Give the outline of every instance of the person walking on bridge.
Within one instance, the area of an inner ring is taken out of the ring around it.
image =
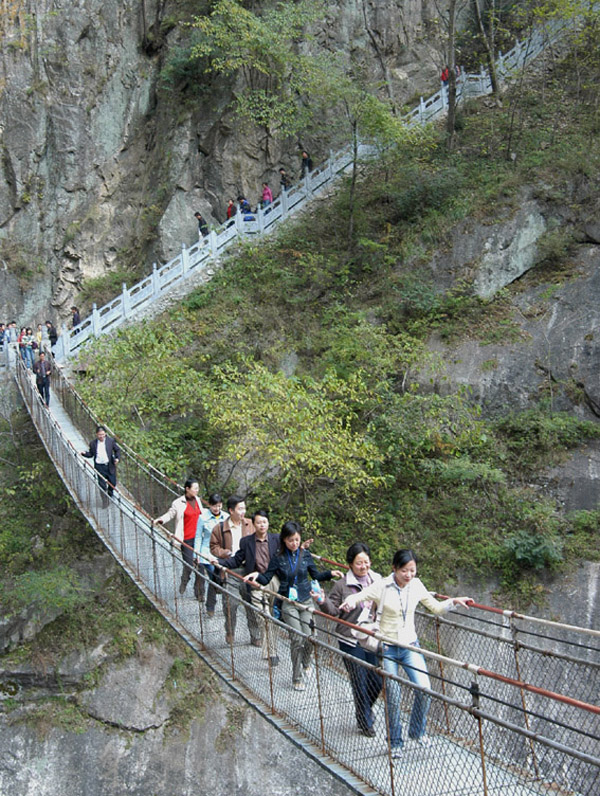
[[[254,533],[241,539],[239,549],[235,555],[227,558],[219,559],[219,564],[225,568],[242,570],[243,574],[247,575],[255,571],[263,573],[267,570],[271,559],[276,554],[279,547],[279,538],[277,534],[269,533],[269,521],[267,512],[263,510],[256,511],[252,518]],[[264,628],[265,621],[255,612],[251,610],[246,610],[248,625],[252,645],[262,647],[262,657],[266,660],[270,659],[271,665],[277,665],[278,661],[275,644],[274,631],[267,634]],[[253,588],[245,582],[242,587],[243,597],[257,609],[266,612],[270,607],[271,602],[262,590]],[[276,583],[274,589],[278,589],[279,583],[275,577]],[[269,634],[269,643],[266,642]]]
[[[310,552],[302,547],[301,528],[298,522],[288,521],[281,527],[279,551],[270,561],[269,566],[264,574],[256,571],[246,576],[245,580],[267,586],[276,575],[280,582],[278,593],[284,598],[282,610],[282,619],[294,632],[290,632],[290,640],[292,667],[292,683],[295,691],[304,691],[306,687],[304,679],[311,669],[311,660],[312,646],[310,642],[311,622],[311,613],[308,609],[312,604],[308,577],[318,581],[326,581],[334,577],[342,577],[342,573],[335,570],[318,571]]]
[[[374,620],[374,610],[372,601],[361,600],[351,612],[344,612],[340,607],[350,595],[360,594],[367,588],[381,579],[379,574],[371,570],[370,549],[366,544],[358,542],[347,548],[346,560],[350,568],[342,579],[336,582],[328,595],[321,590],[310,593],[322,612],[354,624],[364,621]],[[367,737],[375,737],[374,721],[372,708],[382,689],[382,678],[374,670],[353,662],[350,658],[344,657],[343,662],[349,676],[354,700],[356,718],[360,732]],[[376,667],[380,665],[378,655],[360,646],[350,627],[338,623],[336,633],[340,650],[354,658]]]
[[[46,359],[44,351],[40,351],[38,360],[33,364],[33,369],[36,379],[36,386],[47,408],[49,406],[50,394],[50,387],[51,365]]]
[[[198,521],[203,509],[202,504],[198,496],[199,492],[199,484],[197,478],[188,478],[184,484],[184,495],[177,498],[172,502],[168,511],[155,520],[157,524],[162,525],[175,518],[175,529],[173,537],[173,544],[181,549],[183,568],[179,588],[179,594],[184,595],[194,566],[194,547]],[[198,598],[202,584],[202,577],[197,570],[195,574],[194,591],[196,598]]]
[[[210,551],[212,556],[217,559],[228,558],[235,555],[240,548],[240,543],[242,538],[253,534],[254,530],[252,522],[245,517],[246,511],[246,503],[240,496],[232,495],[227,500],[228,519],[214,525],[210,540]],[[225,615],[225,627],[226,641],[229,645],[233,643],[237,618],[238,599],[240,595],[242,584],[227,584],[224,577],[221,582],[226,587],[223,593],[223,608]],[[227,592],[232,595],[238,592],[237,598],[228,596]]]
[[[353,611],[359,603],[370,600],[382,605],[380,619],[380,633],[391,641],[382,644],[383,668],[385,672],[397,676],[401,667],[410,681],[419,687],[414,690],[414,702],[409,723],[408,736],[421,746],[429,746],[430,742],[425,733],[430,698],[422,689],[430,690],[431,685],[424,656],[415,649],[419,646],[415,624],[415,611],[420,602],[433,613],[437,615],[450,611],[457,605],[467,606],[473,601],[467,597],[450,598],[441,602],[432,597],[420,579],[416,577],[417,569],[416,557],[412,550],[402,549],[396,552],[393,559],[393,573],[362,590],[345,598],[339,610],[348,612]],[[399,759],[402,754],[403,741],[401,721],[401,687],[398,680],[387,678],[385,691],[392,758]]]
[[[217,598],[217,591],[213,583],[221,581],[215,574],[215,566],[210,562],[214,559],[210,552],[210,542],[212,531],[215,525],[228,519],[229,514],[222,509],[223,501],[221,495],[213,492],[208,498],[208,507],[203,510],[199,517],[194,544],[194,559],[198,568],[210,579],[206,591],[206,611],[209,618],[214,616]],[[205,591],[205,583],[202,578],[199,582],[197,597],[200,603],[204,601]]]
[[[94,467],[98,474],[97,478],[100,488],[108,497],[112,497],[114,488],[117,482],[117,470],[116,466],[120,458],[120,450],[116,440],[107,435],[105,427],[101,425],[96,427],[96,438],[90,442],[88,451],[82,451],[80,454],[87,458],[92,458],[94,462]]]

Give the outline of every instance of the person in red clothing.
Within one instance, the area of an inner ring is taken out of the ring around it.
[[[233,199],[229,199],[226,212],[228,222],[229,221],[235,221],[235,216],[237,212],[237,206]]]
[[[163,524],[175,518],[175,532],[173,536],[174,543],[181,548],[184,565],[179,588],[180,594],[184,595],[191,575],[194,562],[194,545],[198,520],[203,507],[198,497],[199,491],[199,482],[193,478],[189,478],[184,485],[184,495],[174,500],[167,512],[154,521],[158,524]],[[194,586],[194,595],[198,598],[201,586],[198,572],[196,572]]]

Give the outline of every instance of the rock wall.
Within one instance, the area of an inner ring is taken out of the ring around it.
[[[0,713],[0,793],[23,796],[35,793],[39,796],[110,796],[125,793],[135,796],[184,796],[244,794],[248,796],[330,795],[347,796],[353,791],[309,758],[241,699],[224,692],[214,677],[202,666],[194,670],[195,682],[187,684],[189,699],[195,698],[191,717],[178,720],[175,707],[182,708],[178,692],[186,690],[186,684],[173,678],[174,654],[161,647],[142,644],[136,656],[107,667],[97,686],[76,693],[63,690],[60,703],[30,701],[9,713]],[[77,659],[70,660],[71,670],[78,665]],[[79,660],[79,673],[87,667]]]
[[[65,319],[83,281],[138,262],[148,272],[153,260],[164,261],[174,256],[183,242],[189,244],[198,232],[193,212],[198,209],[212,222],[222,221],[227,197],[243,190],[254,200],[263,179],[277,185],[277,168],[282,164],[297,173],[300,147],[317,142],[280,141],[239,128],[228,110],[232,87],[215,81],[183,96],[168,92],[160,82],[160,73],[173,50],[182,43],[182,34],[174,22],[203,11],[197,2],[181,0],[9,0],[0,13],[0,269],[4,278],[0,302],[0,318],[32,324],[50,317],[53,321]],[[344,0],[333,4],[317,36],[323,46],[360,51],[377,79],[388,69],[398,101],[435,87],[438,73],[433,38],[422,44],[435,8],[431,0]],[[314,157],[317,161],[330,145],[324,132]]]

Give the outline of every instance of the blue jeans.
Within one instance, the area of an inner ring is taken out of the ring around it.
[[[408,649],[392,645],[383,644],[383,667],[384,671],[398,676],[401,666],[411,683],[430,689],[430,681],[425,660],[422,654],[413,649]],[[400,715],[401,707],[401,684],[397,681],[386,678],[386,702],[387,706],[390,738],[391,747],[401,748],[403,744]],[[408,737],[417,739],[422,737],[425,733],[427,717],[430,704],[430,697],[419,689],[414,689],[414,701],[409,724]]]
[[[372,707],[381,692],[382,686],[382,678],[374,671],[354,662],[346,657],[342,659],[350,678],[355,706],[355,712],[358,725],[361,730],[371,729],[373,725]],[[379,666],[379,660],[375,653],[370,652],[358,645],[352,646],[339,640],[339,650],[374,666]]]
[[[217,598],[217,592],[212,582],[215,568],[212,564],[198,564],[197,569],[205,575],[208,583],[202,578],[198,578],[196,582],[197,588],[197,596],[200,602],[204,601],[206,589],[206,610],[212,613],[215,609]]]
[[[25,364],[28,369],[32,369],[34,362],[34,355],[32,347],[26,347],[22,349],[22,358]]]

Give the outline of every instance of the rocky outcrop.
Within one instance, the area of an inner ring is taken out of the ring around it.
[[[191,672],[187,683],[176,678],[173,653],[152,644],[141,644],[137,655],[105,669],[97,686],[76,693],[63,690],[61,702],[20,701],[20,705],[10,712],[0,714],[0,793],[21,796],[36,793],[45,796],[111,796],[122,793],[144,796],[151,794],[192,796],[209,791],[216,796],[226,796],[237,792],[254,796],[294,794],[348,796],[352,791],[313,761],[237,697],[221,691],[215,678],[200,664]]]
[[[77,4],[63,0],[16,0],[2,7],[0,50],[0,267],[3,277],[0,317],[25,323],[69,317],[69,307],[84,280],[138,263],[148,272],[153,261],[167,261],[198,234],[193,212],[199,209],[210,222],[222,221],[226,199],[242,190],[254,199],[263,180],[277,184],[277,169],[282,163],[294,173],[299,169],[298,140],[278,142],[266,134],[241,128],[228,111],[232,87],[198,76],[198,90],[181,96],[166,89],[160,78],[161,70],[185,34],[175,23],[203,10],[178,0],[83,0]],[[435,39],[428,22],[435,13],[431,0],[415,0],[407,5],[396,0],[344,0],[333,5],[316,37],[321,46],[360,52],[366,67],[379,79],[386,73],[398,102],[436,85],[438,71],[433,56]],[[315,159],[332,144],[327,127],[318,138],[301,144],[315,147]]]
[[[34,603],[28,605],[16,612],[4,611],[0,617],[0,652],[4,652],[12,647],[32,639],[47,625],[52,622],[66,610],[57,600],[54,604]],[[110,554],[106,553],[89,561],[82,560],[74,563],[72,567],[73,574],[76,579],[78,590],[88,598],[96,594],[101,593],[107,581],[115,572],[115,563]]]

